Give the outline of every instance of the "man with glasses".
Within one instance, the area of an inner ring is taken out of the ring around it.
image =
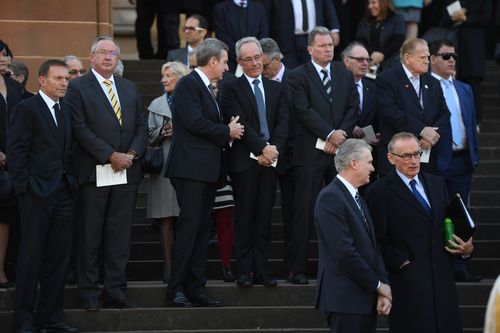
[[[471,185],[472,175],[479,162],[478,139],[476,115],[473,92],[471,86],[455,79],[457,55],[453,44],[447,40],[438,40],[430,44],[431,66],[432,76],[439,81],[448,107],[451,114],[450,118],[452,137],[452,143],[440,153],[439,159],[443,165],[440,175],[446,180],[450,197],[453,197],[456,193],[460,194],[466,205],[468,204]],[[470,282],[480,281],[481,276],[473,276],[468,273],[463,260],[457,259],[455,263],[455,276],[457,281]]]
[[[389,318],[389,327],[391,332],[419,333],[462,333],[462,328],[454,279],[452,260],[454,255],[469,256],[473,250],[472,238],[466,242],[454,235],[453,248],[445,247],[443,225],[449,200],[446,184],[442,178],[421,171],[421,140],[411,133],[403,132],[394,135],[388,144],[388,152],[386,157],[393,168],[383,177],[368,188],[366,199],[374,224],[376,235],[389,276],[392,293],[392,308]]]
[[[126,269],[129,253],[133,214],[135,207],[138,185],[142,179],[139,158],[144,153],[148,138],[146,118],[143,111],[142,99],[135,84],[127,80],[114,77],[113,72],[118,62],[120,51],[119,46],[111,37],[103,36],[97,38],[92,45],[90,57],[91,71],[85,75],[71,81],[65,100],[72,113],[74,134],[76,143],[75,156],[76,174],[80,186],[77,207],[77,224],[79,228],[78,265],[78,281],[84,309],[91,311],[98,311],[101,289],[97,281],[99,276],[98,261],[101,245],[105,270],[104,277],[105,306],[117,308],[133,308],[138,306],[125,297],[126,281]],[[103,165],[111,168],[108,173],[125,172],[124,183],[108,186],[95,186],[102,178],[96,176],[98,168]]]
[[[387,70],[378,75],[376,80],[377,94],[377,108],[380,121],[380,147],[378,157],[378,167],[380,176],[390,171],[390,165],[385,157],[387,152],[387,145],[394,134],[403,131],[410,132],[419,138],[422,149],[431,155],[428,163],[424,163],[422,167],[426,172],[437,173],[442,167],[438,161],[441,149],[445,149],[451,145],[450,114],[438,82],[428,73],[429,61],[429,50],[426,40],[414,38],[406,40],[400,50],[402,66]]]
[[[60,59],[68,66],[68,70],[70,77],[69,79],[72,80],[78,77],[80,77],[86,74],[87,70],[83,68],[82,61],[81,63],[80,59],[73,55],[68,55]]]
[[[190,55],[194,55],[197,48],[205,38],[207,34],[208,30],[208,22],[202,15],[195,14],[188,17],[183,28],[182,29],[185,35],[186,47],[170,50],[167,55],[167,62],[174,61],[178,61],[183,63],[189,66],[189,59]]]
[[[379,124],[376,107],[376,86],[374,81],[365,77],[368,71],[370,59],[367,49],[360,42],[351,42],[341,54],[341,58],[347,69],[353,73],[355,84],[359,97],[359,102],[357,110],[358,119],[351,135],[355,138],[362,139],[365,135],[361,128],[368,126],[372,126],[377,136],[370,144],[375,150],[379,142]],[[377,152],[376,150],[371,152],[374,157],[374,165],[376,165]],[[376,179],[376,171],[370,174],[370,179]]]
[[[315,27],[308,36],[308,50],[312,59],[291,72],[288,81],[291,89],[292,103],[297,122],[292,163],[294,169],[295,183],[295,211],[292,225],[290,267],[292,274],[292,283],[299,284],[307,284],[308,243],[313,223],[313,211],[316,198],[324,183],[328,183],[335,177],[336,172],[333,160],[335,152],[347,138],[352,131],[356,122],[358,99],[358,95],[354,85],[353,75],[341,64],[331,62],[334,55],[334,42],[328,29],[324,27]]]
[[[240,122],[245,128],[245,134],[240,141],[234,142],[227,155],[227,163],[235,194],[236,215],[235,220],[235,248],[238,253],[239,274],[236,285],[247,288],[255,284],[260,284],[270,287],[277,286],[276,280],[266,274],[265,270],[270,244],[271,218],[276,192],[277,172],[275,168],[279,155],[284,154],[288,129],[288,100],[285,86],[262,77],[263,55],[261,45],[255,37],[246,37],[236,42],[237,63],[242,67],[243,75],[236,80],[224,82],[220,89],[221,108],[227,120],[239,116]]]

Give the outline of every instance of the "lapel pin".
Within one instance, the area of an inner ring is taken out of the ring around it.
[[[428,85],[424,84],[426,85],[424,85],[425,89],[428,89]]]
[[[405,88],[408,89],[409,87],[409,85],[405,84]]]

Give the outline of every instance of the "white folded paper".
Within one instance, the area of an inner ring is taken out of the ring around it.
[[[106,164],[104,165],[96,165],[96,186],[99,187],[127,184],[127,169],[117,172],[112,169],[111,164]]]
[[[251,152],[250,153],[250,158],[255,159],[253,160],[258,160],[258,157],[256,156]],[[277,158],[271,165],[272,167],[276,168],[278,160]]]
[[[462,9],[460,2],[458,1],[459,0],[455,1],[446,7],[447,11],[449,15],[450,16],[451,16],[456,12]]]
[[[376,139],[376,135],[375,133],[372,125],[369,125],[363,128],[362,129],[362,130],[364,134],[363,140],[367,143],[369,144],[374,140]]]
[[[423,150],[423,153],[420,159],[420,162],[423,163],[429,163],[430,157],[431,149],[427,150]]]

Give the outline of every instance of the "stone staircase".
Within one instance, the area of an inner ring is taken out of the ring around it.
[[[158,233],[151,228],[145,219],[147,176],[140,187],[140,192],[134,217],[133,240],[128,270],[129,284],[127,293],[130,299],[142,305],[143,309],[125,310],[104,309],[93,313],[81,311],[76,287],[66,288],[66,320],[89,332],[172,332],[199,333],[231,332],[235,333],[252,332],[287,332],[291,333],[306,332],[327,332],[324,316],[313,308],[315,287],[314,280],[308,285],[300,286],[285,282],[283,256],[285,252],[283,238],[283,226],[279,207],[275,207],[273,214],[271,255],[268,266],[270,274],[280,278],[278,287],[270,289],[257,285],[248,290],[239,288],[232,284],[221,282],[220,264],[216,244],[210,244],[208,250],[207,272],[209,294],[224,300],[224,307],[180,309],[166,307],[166,285],[162,283],[162,257]],[[473,181],[471,197],[472,213],[478,226],[475,236],[475,253],[469,266],[471,271],[487,277],[479,283],[461,283],[457,285],[464,329],[468,333],[482,333],[486,303],[494,279],[500,272],[500,172],[500,100],[498,82],[500,68],[493,63],[487,63],[487,73],[483,88],[484,111],[480,137],[481,161]],[[126,61],[124,76],[138,83],[146,105],[162,93],[160,70],[162,62],[154,61]],[[12,313],[14,298],[14,290],[0,290],[0,332],[10,332],[13,326]],[[309,276],[315,276],[317,264],[317,245],[314,234],[310,244]],[[379,318],[378,332],[387,332],[387,318]],[[277,204],[280,199],[278,190]]]

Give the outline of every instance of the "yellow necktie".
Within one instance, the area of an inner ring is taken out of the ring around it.
[[[117,99],[114,93],[112,88],[112,84],[111,80],[104,80],[104,82],[107,87],[109,96],[111,100],[112,107],[119,122],[121,126],[122,124],[122,118],[121,109]]]

